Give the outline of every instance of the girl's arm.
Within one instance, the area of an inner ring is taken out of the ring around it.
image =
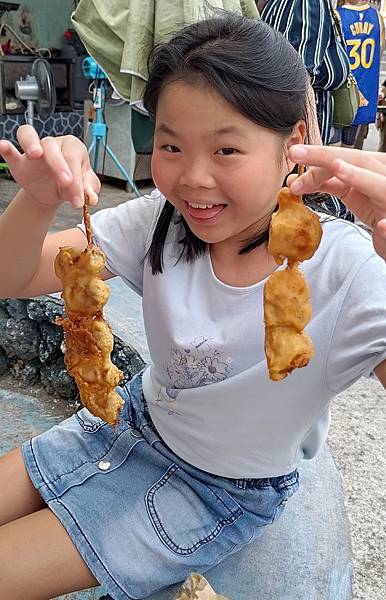
[[[53,262],[60,246],[71,245],[85,247],[86,243],[85,237],[80,230],[74,229],[48,236],[47,232],[59,208],[64,201],[71,202],[76,209],[82,206],[85,192],[89,196],[90,204],[95,204],[100,187],[99,181],[92,171],[85,146],[76,138],[69,136],[58,138],[47,138],[40,141],[34,129],[29,126],[23,126],[18,131],[18,139],[22,152],[21,154],[10,142],[0,141],[0,153],[7,162],[14,179],[22,188],[0,218],[0,297],[27,297],[61,290],[61,285],[54,272]]]
[[[371,228],[375,251],[386,261],[386,155],[382,153],[323,146],[306,146],[294,145],[289,150],[289,158],[295,162],[311,167],[302,177],[289,179],[291,190],[294,194],[312,193],[320,191],[338,196],[357,217]]]

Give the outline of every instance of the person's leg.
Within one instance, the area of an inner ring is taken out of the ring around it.
[[[379,140],[379,144],[378,149],[379,152],[386,152],[386,115],[384,114],[380,114],[380,116],[378,120]]]
[[[38,491],[34,487],[28,475],[24,465],[21,449],[17,448],[0,458],[0,526],[41,509],[46,506]]]
[[[360,131],[360,126],[355,125],[351,125],[351,126],[346,127],[343,129],[342,136],[342,147],[347,148],[352,148],[356,147],[356,140],[358,135]],[[363,146],[363,141],[362,144]]]
[[[0,527],[0,598],[11,600],[45,600],[74,591],[99,585],[80,556],[63,526],[52,512],[46,508],[7,524]]]
[[[369,130],[369,126],[368,124],[364,124],[359,126],[358,130],[354,144],[354,148],[362,150],[363,148],[364,142],[367,137]]]
[[[334,127],[333,128],[332,134],[331,136],[328,145],[341,147],[342,133],[342,128]]]

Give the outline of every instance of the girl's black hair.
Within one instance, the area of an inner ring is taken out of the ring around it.
[[[166,85],[175,81],[202,82],[212,88],[240,113],[257,124],[285,136],[289,135],[299,120],[309,123],[307,95],[308,76],[302,61],[297,52],[284,37],[262,21],[224,12],[214,17],[193,24],[182,29],[167,43],[154,49],[149,58],[149,77],[144,93],[144,105],[151,118],[155,118],[159,96]],[[173,219],[182,223],[185,233],[181,240],[182,250],[180,257],[190,261],[207,251],[207,244],[195,236],[184,219],[175,213],[173,205],[166,201],[156,226],[148,255],[153,274],[162,273],[163,261],[163,250],[170,223]],[[250,251],[268,240],[269,215],[261,230],[240,249],[240,254]]]

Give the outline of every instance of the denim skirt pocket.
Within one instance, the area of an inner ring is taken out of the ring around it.
[[[194,480],[175,464],[172,464],[163,475],[148,491],[146,495],[146,503],[149,517],[156,532],[161,541],[174,553],[178,555],[188,555],[193,553],[203,546],[215,540],[227,526],[232,525],[243,514],[243,510],[227,491],[219,487],[212,486],[199,480]]]

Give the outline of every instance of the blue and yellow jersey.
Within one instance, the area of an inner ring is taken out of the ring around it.
[[[381,41],[381,17],[377,10],[368,4],[364,4],[360,6],[344,5],[338,9],[345,38],[352,71],[357,81],[359,89],[363,97],[353,124],[366,124],[375,122],[377,109],[380,65]]]

